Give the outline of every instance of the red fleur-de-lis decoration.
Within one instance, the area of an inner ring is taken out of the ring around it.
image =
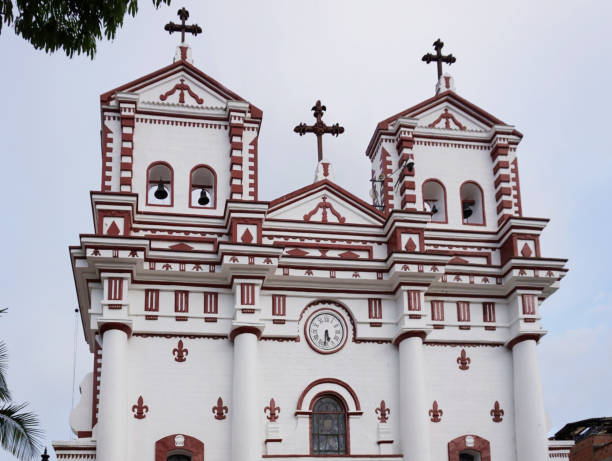
[[[499,402],[495,400],[494,407],[490,412],[491,417],[492,415],[492,421],[495,422],[500,422],[503,420],[504,410],[500,408]]]
[[[388,416],[390,413],[390,409],[386,407],[386,404],[384,400],[381,400],[380,405],[379,407],[375,409],[375,413],[379,414],[378,419],[380,423],[386,423],[388,420]]]
[[[269,406],[264,407],[264,413],[268,412],[269,413],[266,417],[270,422],[274,422],[277,421],[278,417],[278,413],[281,411],[280,407],[277,407],[273,398],[271,398]]]
[[[137,419],[144,419],[149,410],[148,406],[143,404],[143,399],[140,395],[137,401],[137,405],[133,405],[132,407],[132,411],[134,414],[134,418]]]
[[[180,341],[179,339],[177,348],[174,348],[172,352],[175,357],[175,361],[179,362],[183,362],[186,361],[186,357],[188,354],[188,349],[183,347],[183,343],[181,339]]]
[[[228,407],[223,405],[223,401],[221,397],[219,397],[217,401],[217,405],[212,407],[212,411],[216,420],[222,420],[226,419],[226,416],[228,412]]]
[[[457,359],[457,363],[459,364],[459,369],[462,370],[468,370],[469,368],[469,364],[471,363],[471,359],[466,355],[465,349],[462,349],[460,355]]]
[[[433,405],[431,410],[429,410],[430,420],[435,423],[436,423],[441,421],[441,417],[443,413],[442,409],[439,409],[438,404],[436,400],[434,400]]]

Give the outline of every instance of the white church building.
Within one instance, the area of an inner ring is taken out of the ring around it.
[[[357,461],[540,461],[565,458],[566,449],[550,452],[536,346],[543,334],[539,306],[556,290],[566,271],[566,260],[541,256],[539,238],[548,220],[522,215],[517,151],[522,133],[458,95],[451,75],[441,73],[434,96],[378,123],[365,152],[371,163],[372,205],[334,183],[332,165],[322,157],[312,182],[270,202],[258,199],[258,141],[263,111],[193,66],[191,50],[183,38],[172,64],[101,95],[101,188],[90,193],[95,233],[82,235],[70,252],[84,334],[94,358],[92,370],[81,382],[81,399],[69,418],[77,440],[53,442],[57,459],[112,461],[304,461],[326,458]],[[302,129],[319,135],[322,122]],[[439,41],[433,61],[444,62]],[[325,106],[313,107],[320,119]]]

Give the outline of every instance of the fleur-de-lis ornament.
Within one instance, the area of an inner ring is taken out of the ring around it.
[[[443,413],[442,409],[439,409],[437,400],[434,400],[433,405],[431,410],[429,410],[430,420],[435,423],[439,422],[441,421],[441,417]]]
[[[226,419],[226,416],[228,412],[228,407],[223,405],[223,401],[221,397],[219,397],[217,401],[217,405],[212,407],[212,411],[216,420],[222,420]]]
[[[503,420],[504,410],[500,408],[499,402],[495,400],[494,407],[490,412],[491,417],[492,415],[492,421],[495,422],[500,422]]]
[[[390,413],[390,409],[386,407],[386,404],[384,400],[381,400],[380,405],[379,407],[375,409],[375,413],[379,414],[378,419],[380,423],[386,423],[388,420],[388,416]]]
[[[137,419],[144,419],[149,410],[148,406],[143,404],[143,399],[140,395],[137,401],[137,405],[133,405],[132,407],[132,411],[134,414],[134,418]]]
[[[177,362],[182,362],[186,361],[186,357],[188,354],[188,349],[183,347],[183,343],[181,339],[178,342],[177,348],[174,348],[172,352],[175,357],[174,360]]]
[[[278,413],[281,411],[280,407],[277,407],[274,399],[272,398],[271,398],[269,406],[264,407],[264,413],[269,413],[266,417],[270,422],[274,422],[277,421],[278,417]]]
[[[462,349],[460,355],[457,359],[457,363],[459,364],[459,369],[462,370],[468,370],[469,368],[469,364],[471,363],[471,359],[466,355],[465,349]]]

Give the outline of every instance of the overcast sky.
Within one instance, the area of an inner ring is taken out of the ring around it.
[[[162,31],[166,21],[177,21],[176,10],[184,4],[205,33],[191,40],[195,65],[264,111],[259,147],[260,199],[269,200],[312,182],[316,153],[314,137],[297,137],[291,130],[297,122],[313,120],[309,109],[318,97],[327,107],[326,121],[345,125],[345,135],[324,140],[326,155],[333,163],[337,183],[367,200],[369,168],[364,151],[377,122],[434,95],[436,67],[419,62],[438,36],[458,59],[451,69],[458,93],[521,131],[525,136],[518,150],[524,215],[552,219],[541,241],[544,256],[569,258],[570,272],[542,309],[544,327],[549,333],[540,341],[539,352],[545,401],[553,432],[568,422],[589,417],[612,416],[612,290],[608,265],[612,258],[610,245],[612,148],[609,140],[611,117],[612,47],[609,32],[612,21],[612,2],[602,1],[461,1],[436,2],[278,1],[174,2],[157,10],[143,0],[136,18],[127,20],[114,41],[101,43],[95,59],[44,54],[4,28],[0,40],[2,58],[0,135],[2,206],[0,288],[0,305],[11,309],[0,321],[0,337],[7,342],[10,356],[8,379],[16,401],[27,401],[40,416],[49,441],[71,438],[68,420],[71,402],[75,293],[67,246],[78,243],[78,234],[93,232],[89,191],[99,188],[101,174],[99,94],[171,63],[179,39]],[[92,358],[79,331],[76,374],[78,383],[91,368]],[[0,451],[0,459],[12,459]]]

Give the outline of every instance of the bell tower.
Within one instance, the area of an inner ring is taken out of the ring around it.
[[[185,38],[186,32],[196,35],[203,30],[198,26],[185,24],[189,14],[183,7],[178,13],[182,24],[167,23],[165,29],[171,33],[181,32],[181,40],[172,64],[101,95],[102,143],[102,171],[101,192],[119,193],[122,202],[133,196],[135,202],[132,207],[140,212],[169,215],[223,216],[226,201],[257,201],[257,142],[262,116],[260,110],[204,73],[193,65],[191,49]],[[103,219],[107,214],[102,213],[100,220],[107,225],[98,232],[105,233],[114,221],[112,232],[124,231],[116,220]]]

